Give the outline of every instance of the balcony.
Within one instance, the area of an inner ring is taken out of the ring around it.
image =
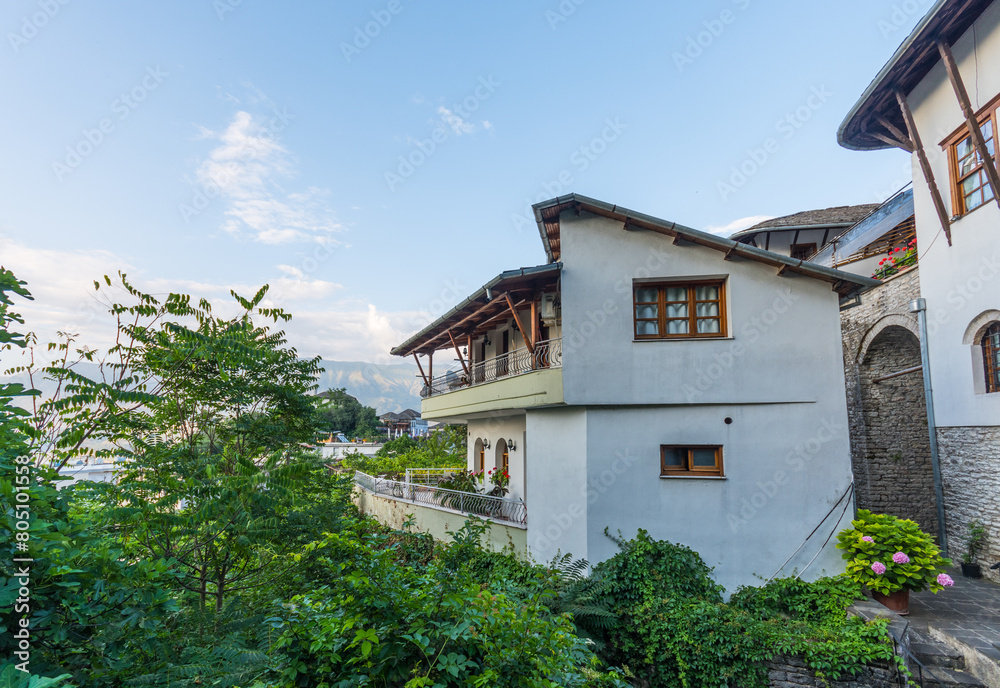
[[[483,494],[457,491],[420,483],[397,481],[373,476],[357,471],[354,477],[355,485],[371,494],[387,498],[397,502],[406,502],[412,507],[418,506],[437,511],[460,514],[464,516],[475,516],[504,525],[525,528],[527,524],[527,512],[525,503],[521,500],[497,497]]]
[[[527,347],[518,348],[505,354],[467,365],[455,366],[441,374],[431,378],[429,384],[425,384],[420,393],[421,397],[427,398],[489,383],[513,378],[535,372],[562,368],[562,347],[561,338],[537,342],[532,353]]]

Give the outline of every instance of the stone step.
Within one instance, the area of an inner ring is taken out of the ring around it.
[[[960,670],[937,666],[930,667],[923,673],[922,688],[989,688],[986,684],[970,674]],[[918,672],[914,671],[912,681],[918,685],[921,685]]]
[[[924,666],[965,669],[965,658],[960,652],[940,643],[915,642],[910,645],[910,651]]]

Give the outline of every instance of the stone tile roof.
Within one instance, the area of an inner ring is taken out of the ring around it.
[[[798,226],[853,225],[880,206],[876,203],[851,206],[841,206],[805,211],[764,221],[738,233],[740,234],[765,229]]]

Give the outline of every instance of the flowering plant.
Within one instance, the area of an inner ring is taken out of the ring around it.
[[[935,593],[954,582],[943,570],[952,562],[942,557],[939,549],[930,536],[922,532],[915,522],[865,510],[859,510],[857,519],[852,522],[853,528],[842,531],[838,536],[838,548],[844,550],[843,558],[847,560],[847,576],[884,596],[903,589],[918,591],[928,588]]]
[[[494,468],[489,471],[488,475],[490,482],[494,488],[488,492],[489,495],[502,497],[506,495],[509,490],[510,476],[506,469],[500,468]]]
[[[901,268],[916,264],[918,259],[917,250],[916,239],[914,238],[903,247],[896,247],[889,250],[886,256],[879,263],[879,267],[872,276],[873,278],[882,279],[899,272]]]

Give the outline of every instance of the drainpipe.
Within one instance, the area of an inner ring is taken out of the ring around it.
[[[929,362],[926,302],[924,298],[918,298],[909,302],[909,312],[917,314],[920,334],[920,348],[924,386],[924,390],[931,456],[937,510],[938,532],[941,551],[944,557],[948,557],[948,546],[945,522],[944,500],[937,439],[930,366]]]

